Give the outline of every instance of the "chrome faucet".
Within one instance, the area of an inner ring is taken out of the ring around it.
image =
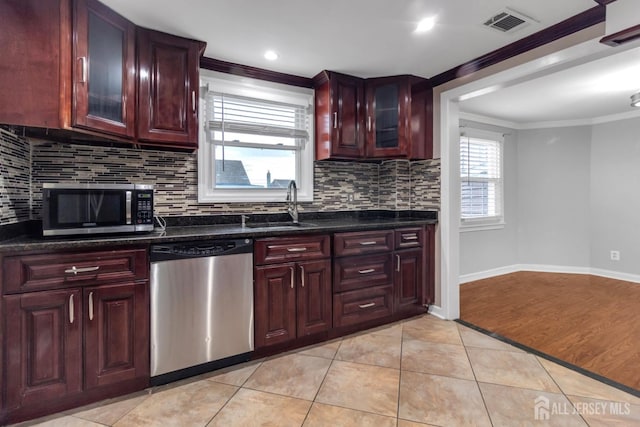
[[[293,223],[296,224],[298,223],[298,218],[297,195],[297,186],[294,180],[290,180],[288,187],[286,200],[288,203],[287,211],[292,218]],[[292,190],[293,192],[293,200],[292,197]]]

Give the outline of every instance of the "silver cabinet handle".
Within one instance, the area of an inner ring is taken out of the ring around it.
[[[334,112],[333,115],[334,122],[333,124],[333,128],[336,129],[337,129],[337,112]]]
[[[402,237],[403,240],[417,240],[418,238],[419,237],[415,234],[403,234]]]
[[[307,251],[307,248],[305,247],[300,247],[296,248],[287,248],[287,251],[290,252],[303,252]]]
[[[294,289],[294,278],[295,274],[294,267],[290,267],[291,279],[291,289]]]
[[[91,292],[89,293],[89,297],[88,310],[89,320],[93,320],[94,315],[93,298],[93,292]]]
[[[91,272],[99,270],[100,266],[87,267],[83,267],[79,268],[73,266],[69,269],[66,269],[64,272],[67,274],[72,274],[76,275],[79,273]]]
[[[305,286],[305,275],[304,268],[301,264],[300,266],[301,274],[301,287],[304,288]]]
[[[367,128],[370,133],[371,132],[372,126],[371,116],[368,117]]]
[[[366,269],[362,270],[358,270],[358,273],[361,274],[366,274],[371,273],[377,271],[374,269]]]
[[[74,294],[71,294],[69,298],[69,320],[70,324],[73,324],[74,322]]]
[[[87,65],[86,57],[79,57],[81,58],[77,58],[82,62],[81,74],[81,78],[80,83],[86,83],[87,77],[87,69],[86,65]]]
[[[376,243],[376,241],[366,241],[364,242],[360,242],[360,245],[364,246],[375,245]]]
[[[192,106],[193,112],[196,112],[196,96],[195,91],[192,91]]]
[[[400,272],[400,261],[401,263],[400,255],[396,254],[396,258],[397,262],[396,271],[399,272]]]
[[[371,303],[360,305],[359,306],[360,309],[363,309],[372,307],[376,305],[376,303],[375,302],[371,302]]]

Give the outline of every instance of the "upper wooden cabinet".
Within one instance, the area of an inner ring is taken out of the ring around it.
[[[424,159],[432,157],[432,105],[431,88],[428,80],[409,75],[364,79],[324,70],[314,78],[316,94],[316,160],[335,159],[374,159],[395,158]]]
[[[137,34],[139,83],[138,102],[138,140],[182,145],[192,148],[197,148],[198,128],[198,114],[199,57],[204,48],[203,43],[150,30],[139,28]]]
[[[204,52],[205,43],[140,28],[96,0],[7,0],[0,2],[0,44],[7,47],[0,58],[0,88],[5,100],[0,107],[0,123],[37,128],[72,130],[118,141],[192,149],[197,148],[197,119],[199,56]]]
[[[95,0],[77,0],[75,4],[73,50],[73,126],[99,131],[130,138],[135,136],[136,71],[135,66],[135,25]]]
[[[316,160],[332,159],[358,159],[365,156],[365,143],[363,122],[364,114],[364,80],[339,73],[323,71],[314,78],[316,115]]]

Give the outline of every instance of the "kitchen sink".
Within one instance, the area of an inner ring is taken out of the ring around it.
[[[314,223],[304,222],[292,223],[294,222],[267,222],[265,223],[247,223],[245,226],[248,228],[290,228],[295,229],[309,227],[314,227],[318,225]]]

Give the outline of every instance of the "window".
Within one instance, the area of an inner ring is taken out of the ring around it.
[[[470,129],[465,129],[460,138],[460,170],[461,192],[461,226],[467,228],[492,228],[504,225],[503,204],[503,176],[502,165],[503,135],[495,133]]]
[[[289,182],[295,179],[298,189],[298,201],[313,201],[313,90],[201,70],[201,125],[199,151],[199,202],[257,202],[284,201]]]

